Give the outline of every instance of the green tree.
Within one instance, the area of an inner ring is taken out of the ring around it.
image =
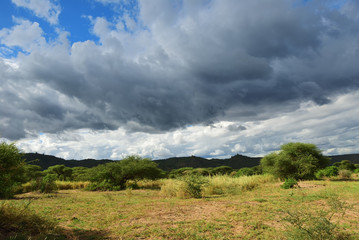
[[[72,170],[72,175],[71,180],[74,181],[85,181],[89,180],[89,173],[88,175],[89,168],[85,167],[73,167]]]
[[[15,188],[19,185],[25,181],[24,176],[24,168],[26,164],[24,158],[23,160],[23,155],[17,147],[13,144],[8,144],[4,142],[0,144],[0,198],[9,198],[13,196],[15,192]]]
[[[91,177],[91,181],[95,182],[95,183],[107,186],[114,187],[114,189],[124,189],[127,181],[131,180],[150,179],[155,179],[163,176],[163,171],[157,167],[157,164],[149,159],[136,156],[130,156],[120,161],[109,163],[95,167],[89,170],[89,173]]]
[[[72,176],[72,174],[73,170],[71,168],[67,167],[64,165],[55,165],[48,168],[48,169],[44,171],[47,174],[55,174],[58,180],[71,180]]]
[[[329,166],[325,168],[320,170],[315,173],[316,178],[320,179],[324,177],[330,177],[337,176],[339,174],[339,170],[338,167],[334,166]]]
[[[270,173],[279,178],[284,179],[288,178],[301,179],[315,179],[315,172],[320,169],[325,167],[328,163],[329,159],[323,156],[321,152],[314,144],[310,144],[302,143],[296,142],[298,143],[288,143],[281,146],[281,151],[271,153],[267,155],[261,159],[261,166],[264,172]]]
[[[333,164],[334,166],[338,167],[339,170],[347,170],[354,171],[352,170],[356,169],[355,164],[354,164],[348,160],[342,160],[341,162],[337,162]]]
[[[211,172],[211,174],[216,175],[227,175],[234,171],[232,167],[226,166],[218,166],[220,167],[215,167]]]
[[[33,180],[35,180],[40,178],[45,174],[41,171],[41,167],[36,165],[26,164],[24,167],[24,180],[27,182]]]

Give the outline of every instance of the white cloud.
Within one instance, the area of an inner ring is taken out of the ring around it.
[[[61,12],[61,10],[60,5],[56,4],[56,1],[48,0],[13,0],[11,1],[19,7],[23,7],[28,9],[34,12],[34,13],[37,17],[42,18],[49,22],[51,24],[58,24],[58,17]]]
[[[43,36],[43,32],[38,23],[36,22],[31,22],[27,20],[20,19],[14,18],[14,20],[17,24],[10,29],[4,28],[0,30],[0,42],[5,45],[9,47],[13,47],[17,46],[28,52],[38,49],[46,45],[46,41]]]
[[[176,156],[187,156],[192,155],[210,157],[227,157],[238,153],[251,156],[262,156],[272,151],[278,150],[281,145],[288,142],[305,142],[317,144],[322,149],[324,153],[332,155],[359,152],[359,110],[355,107],[359,99],[359,91],[335,97],[330,105],[319,106],[308,103],[296,111],[272,119],[261,121],[237,122],[219,122],[209,126],[192,126],[171,132],[155,134],[145,133],[132,133],[120,128],[114,131],[93,131],[84,129],[73,131],[67,131],[61,134],[46,134],[33,138],[24,139],[17,142],[18,146],[27,152],[37,152],[57,155],[70,159],[95,158],[100,159],[104,158],[121,159],[130,154],[136,154],[154,159],[159,159]],[[246,126],[247,130],[239,129],[233,132],[227,127],[234,124]]]

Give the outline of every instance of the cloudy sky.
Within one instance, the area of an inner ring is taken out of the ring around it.
[[[130,154],[136,154],[154,159],[193,155],[211,158],[222,158],[237,154],[261,156],[278,149],[283,143],[299,141],[316,144],[327,155],[359,153],[359,1],[353,0],[120,0],[1,0],[0,8],[0,141],[13,141],[25,152],[39,152],[69,159],[96,158],[120,159]]]

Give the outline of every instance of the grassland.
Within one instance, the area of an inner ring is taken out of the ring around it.
[[[23,209],[42,218],[30,218],[26,221],[47,221],[49,225],[41,223],[39,228],[40,234],[30,232],[23,234],[12,234],[13,239],[27,239],[26,234],[32,235],[32,239],[209,239],[294,239],[300,227],[305,228],[317,223],[324,219],[323,226],[330,228],[330,234],[337,239],[359,239],[359,181],[307,181],[299,183],[299,188],[285,190],[280,187],[280,181],[261,181],[253,187],[245,188],[229,179],[225,180],[228,188],[221,188],[217,178],[217,183],[203,190],[203,197],[198,199],[186,198],[181,195],[169,197],[160,190],[128,190],[112,192],[91,192],[78,189],[70,190],[60,190],[56,193],[51,194],[29,193],[17,195],[15,200],[0,200],[0,211],[6,205],[14,208]],[[156,183],[163,187],[171,180],[162,180]],[[156,184],[145,183],[155,189]]]

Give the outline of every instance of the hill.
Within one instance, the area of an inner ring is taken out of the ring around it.
[[[166,159],[154,160],[162,170],[168,171],[184,167],[203,168],[215,167],[222,166],[229,166],[235,169],[239,169],[245,167],[251,167],[259,165],[261,157],[250,157],[237,154],[228,159],[208,159],[194,156],[186,157],[174,157]],[[42,169],[46,169],[51,166],[56,165],[64,165],[68,167],[93,167],[98,166],[97,165],[115,161],[113,160],[104,159],[102,160],[89,159],[79,160],[67,160],[50,155],[41,154],[35,153],[27,153],[24,157],[28,163],[36,165],[41,166]],[[330,156],[331,160],[331,164],[335,162],[339,162],[343,160],[349,160],[354,163],[359,163],[359,154],[349,154],[345,155],[340,155]]]
[[[100,164],[104,164],[110,162],[112,162],[112,160],[106,160],[108,159],[100,160],[91,159],[77,160],[68,160],[50,155],[41,154],[35,153],[27,153],[23,156],[29,164],[37,165],[41,167],[44,170],[51,166],[58,165],[64,165],[68,167],[90,167],[88,168],[94,167]]]
[[[176,157],[165,159],[159,160],[155,160],[155,161],[161,169],[168,171],[174,169],[182,168],[183,167],[204,168],[224,166],[229,166],[235,169],[238,169],[244,167],[252,167],[260,164],[259,163],[261,158],[253,158],[241,155],[236,155],[228,159],[207,159],[199,157],[194,156],[188,157]]]

